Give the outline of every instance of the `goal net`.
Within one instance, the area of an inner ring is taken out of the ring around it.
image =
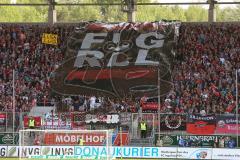
[[[19,130],[19,158],[22,159],[30,158],[32,159],[36,158],[37,159],[101,159],[108,160],[112,159],[111,153],[112,139],[112,130],[34,130],[28,129],[26,130]]]

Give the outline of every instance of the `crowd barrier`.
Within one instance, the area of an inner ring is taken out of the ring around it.
[[[191,147],[212,148],[240,148],[240,139],[239,135],[238,137],[233,135],[197,135],[175,134],[160,134],[160,140],[159,138],[159,134],[155,133],[153,146],[170,147]],[[0,145],[18,145],[19,138],[19,134],[17,133],[0,133]],[[127,146],[129,143],[129,133],[125,132],[120,133],[116,132],[113,136],[112,138],[113,142],[113,146],[118,146],[121,144],[120,139],[121,135],[122,137],[122,145]],[[62,135],[60,133],[58,139],[62,140],[60,144],[69,145],[69,141],[63,141],[69,137],[65,137]],[[99,145],[96,143],[90,143],[87,145]],[[55,145],[60,143],[55,142]],[[159,146],[159,139],[161,144]],[[67,135],[71,137],[71,134]],[[55,140],[51,140],[52,143]],[[99,135],[94,135],[97,136]],[[47,143],[42,143],[45,144]]]
[[[63,125],[67,126],[74,127],[78,125],[92,123],[128,123],[135,120],[137,118],[142,118],[148,121],[150,117],[151,122],[155,120],[153,125],[158,125],[158,117],[157,113],[142,113],[142,114],[126,112],[120,113],[107,113],[103,115],[99,114],[98,115],[90,114],[83,112],[63,112],[59,113],[50,113],[37,117],[36,121],[42,126],[54,126],[57,127],[58,125],[60,130]],[[161,128],[163,129],[167,128],[172,129],[185,130],[191,128],[191,124],[201,121],[205,122],[207,126],[213,125],[218,127],[216,129],[217,133],[229,133],[233,134],[236,133],[237,127],[236,119],[237,119],[236,115],[232,114],[220,115],[208,115],[204,116],[191,114],[174,114],[160,113],[161,121]],[[7,112],[0,112],[0,128],[13,128],[13,113]],[[28,112],[15,112],[15,123],[16,128],[20,126],[21,127],[23,120],[27,120],[26,121],[25,127],[27,127]],[[240,120],[238,116],[238,123]],[[139,116],[133,116],[137,114]]]
[[[97,115],[89,114],[85,112],[70,112],[68,113],[53,113],[47,114],[41,117],[35,117],[37,127],[41,127],[43,129],[75,129],[83,127],[86,125],[93,124],[109,125],[114,124],[123,125],[127,125],[131,128],[132,126],[137,125],[134,123],[140,123],[141,119],[145,120],[150,130],[153,128],[158,130],[159,122],[157,113],[142,113],[141,115],[136,113],[126,113],[128,112],[120,113],[107,113],[103,115],[99,114]],[[161,113],[160,116],[161,119],[160,128],[161,131],[181,131],[189,133],[198,135],[205,134],[224,134],[235,135],[239,134],[240,126],[240,121],[238,116],[238,124],[236,115],[231,114],[225,115],[209,115],[201,116],[203,115],[185,114],[165,114]],[[28,126],[28,117],[24,115],[24,127],[27,128]]]
[[[108,113],[101,115],[102,114],[95,115],[84,112],[55,113],[51,112],[46,114],[42,116],[35,117],[35,126],[39,129],[68,129],[66,130],[75,129],[89,129],[85,126],[93,126],[95,125],[108,127],[109,126],[127,126],[132,137],[139,137],[139,124],[143,118],[147,124],[147,128],[150,132],[149,133],[150,136],[152,131],[158,132],[160,130],[160,133],[167,134],[180,133],[180,135],[229,135],[229,137],[234,139],[238,139],[240,126],[239,119],[237,124],[237,119],[236,115],[209,115],[201,116],[203,115],[183,114],[160,114],[160,129],[159,128],[159,117],[157,113],[141,113],[143,114],[125,112],[121,113]],[[16,112],[15,123],[13,123],[13,114],[0,112],[0,125],[1,133],[11,133],[18,132],[19,129],[28,129],[28,113]],[[8,135],[7,140],[3,140],[6,142],[12,142],[14,143],[4,143],[7,144],[15,144],[11,135],[9,139],[9,134]],[[13,131],[13,127],[15,130]],[[1,134],[0,137],[1,140]]]

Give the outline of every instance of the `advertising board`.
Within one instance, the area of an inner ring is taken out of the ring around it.
[[[71,117],[66,113],[54,113],[50,112],[46,114],[45,114],[43,118],[42,117],[43,121],[42,124],[43,128],[48,129],[71,129]]]
[[[186,130],[186,115],[176,114],[177,115],[173,114],[163,114],[165,115],[161,115],[161,122],[160,126],[162,131],[173,131],[177,130],[184,131]]]
[[[84,158],[82,157],[89,158],[103,158],[108,156],[107,153],[111,154],[109,156],[117,158],[123,157],[124,158],[154,158],[158,159],[162,158],[181,159],[210,159],[217,160],[221,159],[228,160],[239,160],[240,156],[240,149],[230,149],[202,148],[194,148],[162,147],[111,147],[108,152],[106,147],[100,146],[27,146],[22,148],[22,156],[33,158],[63,158],[67,159],[72,158]],[[18,146],[0,146],[0,157],[15,157],[19,156],[20,151]]]
[[[45,133],[44,140],[44,144],[51,145],[77,145],[79,144],[79,140],[82,139],[84,141],[84,145],[104,145],[106,137],[106,134],[102,133],[96,133],[92,132],[94,133]]]
[[[240,150],[238,149],[230,149],[232,150],[225,149],[215,148],[213,149],[213,153],[212,155],[214,159],[223,160],[239,160],[240,158]]]
[[[214,134],[216,126],[216,116],[214,115],[209,115],[203,116],[199,114],[193,115],[194,114],[190,114],[188,115],[187,116],[187,132],[193,134]]]
[[[238,129],[240,132],[240,127],[239,123],[240,121],[238,120],[239,121],[237,125],[236,120],[236,116],[234,115],[217,115],[217,119],[215,120],[217,120],[216,129],[216,133],[225,134],[237,134],[237,127],[238,125]]]
[[[168,147],[172,146],[179,147],[195,147],[214,148],[236,148],[237,142],[237,138],[236,136],[220,135],[161,135],[161,138],[159,143],[158,136],[158,134],[156,134],[155,144],[160,143],[160,147],[161,146]]]
[[[14,144],[18,144],[19,134],[17,133],[0,133],[0,145],[7,145]]]

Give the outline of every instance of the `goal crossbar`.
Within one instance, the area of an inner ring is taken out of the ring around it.
[[[33,157],[40,158],[55,158],[60,156],[61,159],[67,158],[71,158],[86,159],[92,159],[90,158],[97,159],[102,158],[108,160],[112,159],[111,153],[112,139],[112,130],[45,130],[29,129],[24,130],[19,130],[19,158],[35,158]],[[91,149],[95,151],[94,154],[98,150],[103,150],[105,154],[97,154],[91,155],[89,150],[89,154],[85,155],[84,149]],[[33,148],[37,150],[35,154],[32,153]]]

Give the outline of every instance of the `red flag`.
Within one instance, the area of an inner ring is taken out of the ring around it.
[[[216,117],[213,115],[209,115],[205,116],[201,115],[188,115],[187,130],[188,133],[197,134],[214,134],[216,126]]]
[[[209,124],[206,122],[202,121],[198,121],[194,123],[187,123],[187,131],[188,133],[197,134],[214,134],[215,128],[216,128],[215,124]]]

